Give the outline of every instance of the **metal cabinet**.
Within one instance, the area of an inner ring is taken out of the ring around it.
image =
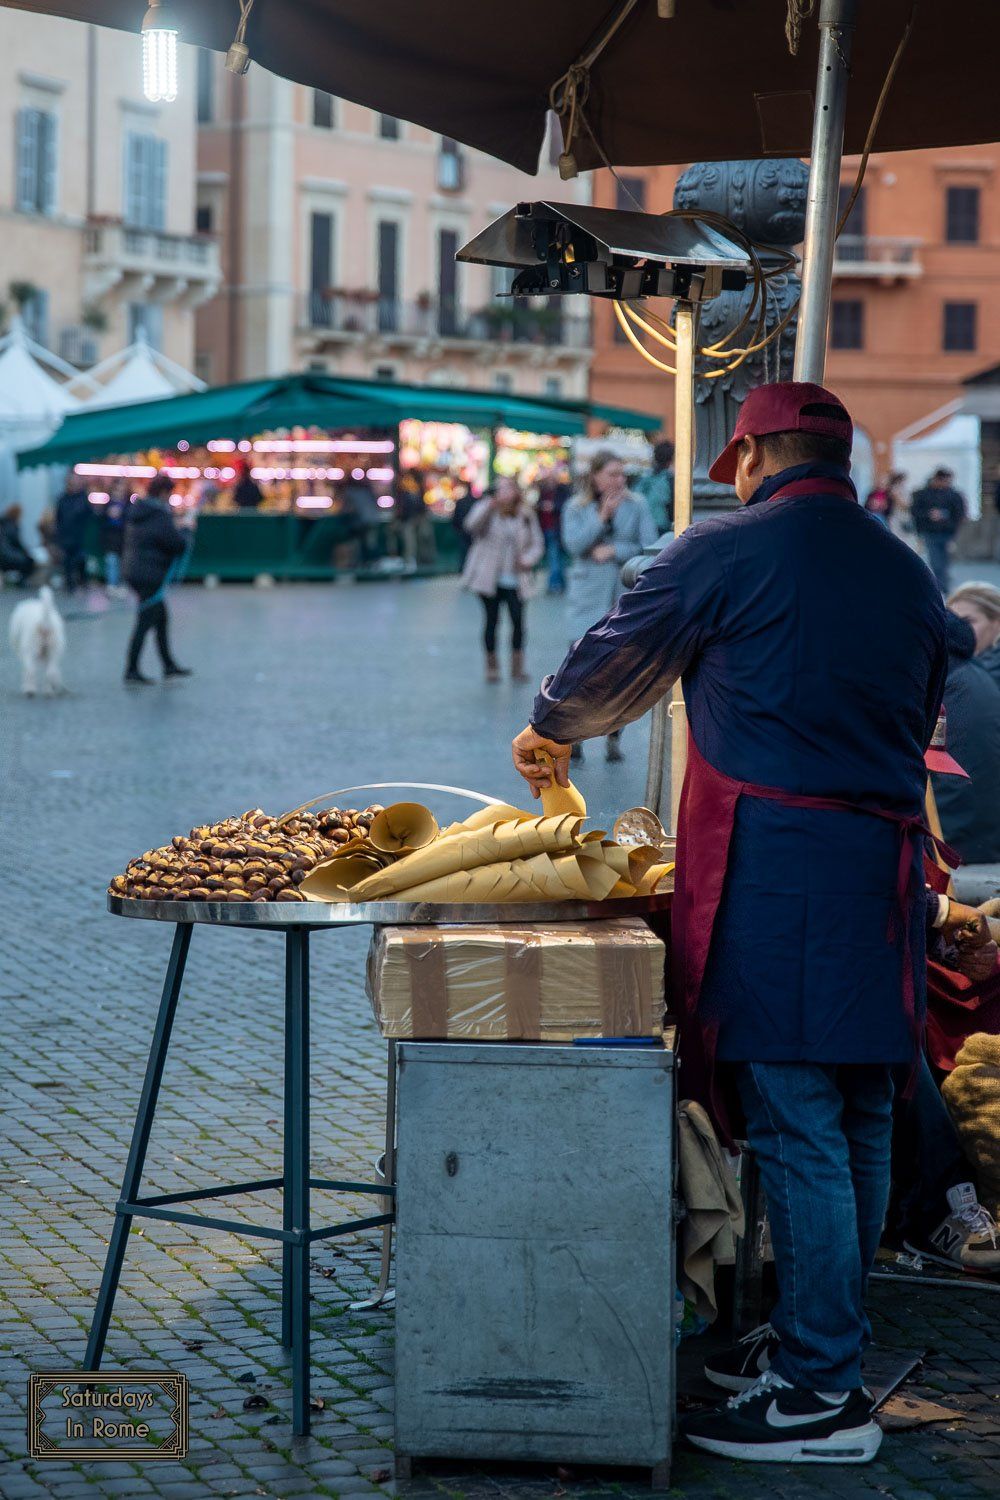
[[[658,1485],[668,1482],[674,1408],[673,1054],[659,1047],[428,1043],[399,1043],[396,1301],[396,1446],[398,1471],[405,1476],[412,1457],[435,1456],[649,1466]]]

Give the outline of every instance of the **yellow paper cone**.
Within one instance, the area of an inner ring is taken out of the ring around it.
[[[541,801],[545,816],[554,816],[568,813],[582,818],[586,817],[586,800],[571,781],[568,786],[563,787],[556,782],[552,758],[546,751],[537,751],[536,756],[539,762],[552,772],[550,785],[541,791]]]
[[[307,899],[321,901],[342,901],[355,899],[354,890],[360,882],[380,871],[382,863],[378,856],[361,852],[332,858],[315,867],[305,878],[298,888]]]
[[[427,846],[439,835],[439,825],[430,810],[421,804],[401,802],[386,807],[375,816],[369,828],[368,837],[374,848],[390,854],[403,854]]]

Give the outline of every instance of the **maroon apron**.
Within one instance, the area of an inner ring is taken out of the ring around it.
[[[919,1056],[920,1036],[910,935],[913,903],[910,890],[916,841],[934,838],[921,817],[856,803],[845,799],[799,794],[732,778],[711,765],[700,752],[689,730],[687,768],[678,811],[675,888],[671,911],[673,985],[681,1038],[684,1095],[698,1098],[710,1108],[722,1132],[729,1138],[728,1112],[716,1086],[714,1062],[718,1039],[718,1021],[699,1015],[699,1003],[718,911],[722,898],[738,803],[744,795],[769,800],[788,807],[846,811],[896,824],[901,835],[896,889],[897,911],[887,933],[887,942],[894,943],[901,931],[903,940],[902,1003],[914,1035],[914,1057]],[[819,491],[817,480],[795,481],[769,497],[771,501]],[[823,480],[822,493],[840,493],[854,501],[854,490],[846,483]],[[942,856],[954,869],[960,857],[947,845],[935,839]]]

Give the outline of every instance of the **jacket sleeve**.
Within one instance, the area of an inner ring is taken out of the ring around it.
[[[534,705],[532,724],[538,732],[563,744],[606,735],[639,718],[672,687],[711,637],[719,619],[724,597],[724,568],[709,537],[699,525],[668,545],[612,610],[575,644],[554,676],[545,679]]]
[[[614,544],[615,556],[617,561],[623,564],[629,561],[646,548],[656,545],[659,534],[646,500],[636,496],[637,531],[638,535],[637,539],[615,539]]]
[[[482,497],[471,509],[464,522],[465,531],[471,536],[476,537],[483,535],[488,528],[492,513],[492,501],[487,497]]]
[[[169,515],[164,515],[158,529],[157,542],[163,552],[171,558],[180,557],[187,551],[188,541]]]
[[[926,524],[928,507],[928,499],[926,490],[920,490],[913,494],[911,501],[911,522],[918,531]]]
[[[571,557],[579,559],[587,555],[601,538],[604,528],[596,505],[579,505],[571,501],[563,509],[561,521],[562,542],[566,551]]]
[[[534,510],[529,510],[526,514],[528,536],[520,560],[521,567],[528,569],[534,568],[544,555],[545,544],[539,521]]]

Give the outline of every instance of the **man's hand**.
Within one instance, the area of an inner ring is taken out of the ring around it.
[[[569,761],[571,746],[558,743],[538,734],[532,727],[528,726],[512,741],[512,752],[515,768],[531,787],[533,797],[537,799],[543,789],[551,786],[554,773],[556,783],[562,786],[569,786]],[[538,761],[536,752],[540,750],[547,752],[552,761],[551,769]]]
[[[997,944],[991,941],[984,946],[974,949],[958,948],[954,961],[956,970],[975,983],[981,983],[992,977],[996,970],[999,955]]]
[[[966,951],[980,949],[991,943],[991,935],[985,915],[973,907],[949,900],[949,912],[940,929],[947,941]]]

